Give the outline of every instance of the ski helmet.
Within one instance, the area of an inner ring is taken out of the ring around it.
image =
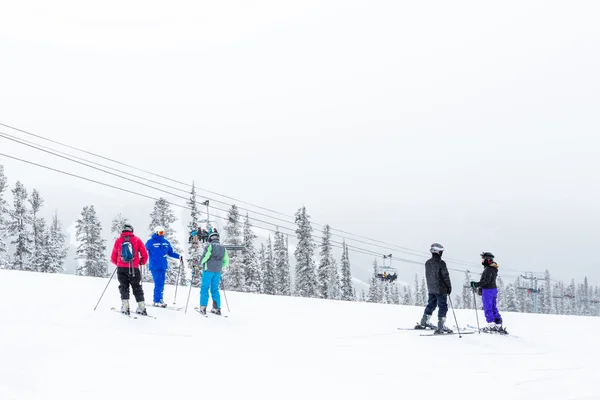
[[[132,225],[127,223],[123,225],[122,233],[123,232],[134,232],[134,229]]]
[[[481,252],[481,257],[486,260],[492,260],[494,259],[494,255],[490,252],[483,252],[482,254]]]
[[[160,236],[164,236],[165,230],[163,226],[156,226],[154,230],[154,232],[158,234]]]
[[[430,252],[433,254],[439,254],[441,255],[444,250],[444,248],[441,244],[437,243],[433,243],[430,248]]]
[[[208,239],[210,240],[208,241],[211,241],[215,239],[217,239],[218,240],[220,236],[218,232],[214,231],[215,232],[211,233]]]

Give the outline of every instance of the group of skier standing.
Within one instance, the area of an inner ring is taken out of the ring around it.
[[[129,299],[130,295],[129,289],[130,285],[138,306],[135,312],[147,316],[140,267],[149,262],[149,269],[152,274],[154,282],[153,305],[157,307],[166,307],[163,297],[166,272],[169,267],[167,257],[178,259],[183,263],[183,257],[174,251],[169,241],[164,237],[165,229],[160,226],[155,228],[151,238],[144,244],[140,238],[134,235],[133,225],[124,224],[120,237],[115,240],[111,257],[111,262],[117,266],[117,275],[122,303],[121,312],[130,315]],[[431,257],[425,264],[425,269],[428,292],[428,301],[421,320],[416,329],[434,329],[436,334],[453,333],[445,324],[448,308],[448,297],[452,292],[452,285],[446,264],[442,257],[444,247],[438,243],[433,243],[430,248]],[[211,229],[207,238],[208,242],[200,259],[201,279],[199,312],[205,315],[210,294],[212,298],[212,313],[221,315],[219,286],[222,272],[229,266],[229,258],[226,248],[220,243],[218,231]],[[470,286],[482,296],[483,307],[487,325],[481,331],[507,333],[502,324],[502,318],[497,308],[497,300],[498,290],[496,284],[498,265],[494,260],[494,254],[485,251],[481,256],[484,269],[479,282],[471,281]],[[430,319],[437,306],[438,310],[438,325],[431,324]],[[203,236],[200,229],[194,236]],[[198,273],[196,264],[194,273]]]
[[[169,267],[167,257],[178,259],[183,265],[183,256],[175,252],[171,244],[165,237],[165,230],[161,225],[155,228],[151,238],[144,244],[142,240],[134,234],[134,230],[132,224],[124,224],[121,234],[115,241],[111,256],[111,262],[117,266],[117,276],[122,303],[121,312],[130,315],[130,286],[137,303],[136,314],[147,315],[140,267],[149,262],[148,268],[152,275],[154,283],[153,306],[163,308],[167,306],[163,299],[164,288],[167,270]],[[194,274],[198,273],[202,280],[200,291],[200,313],[206,314],[209,297],[209,291],[213,301],[211,312],[221,316],[219,286],[223,270],[227,268],[229,263],[228,253],[224,246],[220,244],[218,231],[212,229],[207,237],[208,243],[200,260],[200,268],[194,264]]]
[[[416,325],[415,329],[434,329],[436,334],[453,333],[445,324],[448,307],[448,297],[452,292],[452,286],[448,270],[445,262],[442,258],[444,247],[438,243],[433,243],[430,248],[431,257],[425,264],[428,293],[428,301],[420,323]],[[482,297],[483,308],[487,325],[480,330],[487,332],[507,333],[506,329],[502,326],[503,322],[497,307],[497,300],[498,292],[496,281],[498,270],[498,265],[494,260],[494,254],[484,251],[481,255],[484,269],[479,282],[471,281],[469,286],[478,292]],[[438,308],[438,321],[436,326],[429,321],[436,307]]]

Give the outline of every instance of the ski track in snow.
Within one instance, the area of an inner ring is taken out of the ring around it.
[[[596,383],[600,352],[597,342],[600,318],[503,313],[507,330],[520,338],[511,338],[485,334],[456,335],[432,338],[418,336],[424,331],[399,331],[397,327],[412,327],[420,318],[423,308],[418,307],[330,301],[227,292],[231,312],[228,319],[210,314],[206,319],[193,310],[199,300],[199,290],[193,287],[187,312],[147,307],[156,320],[143,317],[134,320],[110,311],[111,307],[120,307],[118,284],[114,278],[97,309],[93,309],[108,279],[1,270],[0,275],[4,287],[0,294],[3,306],[0,312],[0,400],[47,399],[162,399],[182,400],[191,398],[238,399],[396,399],[417,397],[421,399],[461,399],[468,397],[491,399],[600,399],[600,388]],[[459,326],[475,323],[474,310],[456,310]],[[185,304],[189,288],[178,288],[177,306]],[[164,300],[171,304],[175,288],[167,286]],[[145,298],[151,300],[152,284],[144,283]],[[454,324],[451,309],[448,316],[449,327]],[[227,314],[227,307],[222,296],[222,309]]]

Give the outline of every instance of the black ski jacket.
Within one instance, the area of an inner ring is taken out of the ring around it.
[[[492,289],[497,288],[496,281],[497,276],[498,272],[498,266],[496,263],[492,263],[485,267],[479,282],[475,284],[477,288],[478,287],[484,289]]]
[[[443,261],[439,255],[432,255],[434,256],[425,263],[426,272],[426,276],[428,291],[431,294],[450,294],[452,289],[449,273],[445,261]]]

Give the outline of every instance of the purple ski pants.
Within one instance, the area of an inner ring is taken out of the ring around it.
[[[494,322],[498,324],[502,324],[502,318],[497,308],[497,302],[498,288],[492,289],[482,289],[482,300],[485,317],[488,323]]]

